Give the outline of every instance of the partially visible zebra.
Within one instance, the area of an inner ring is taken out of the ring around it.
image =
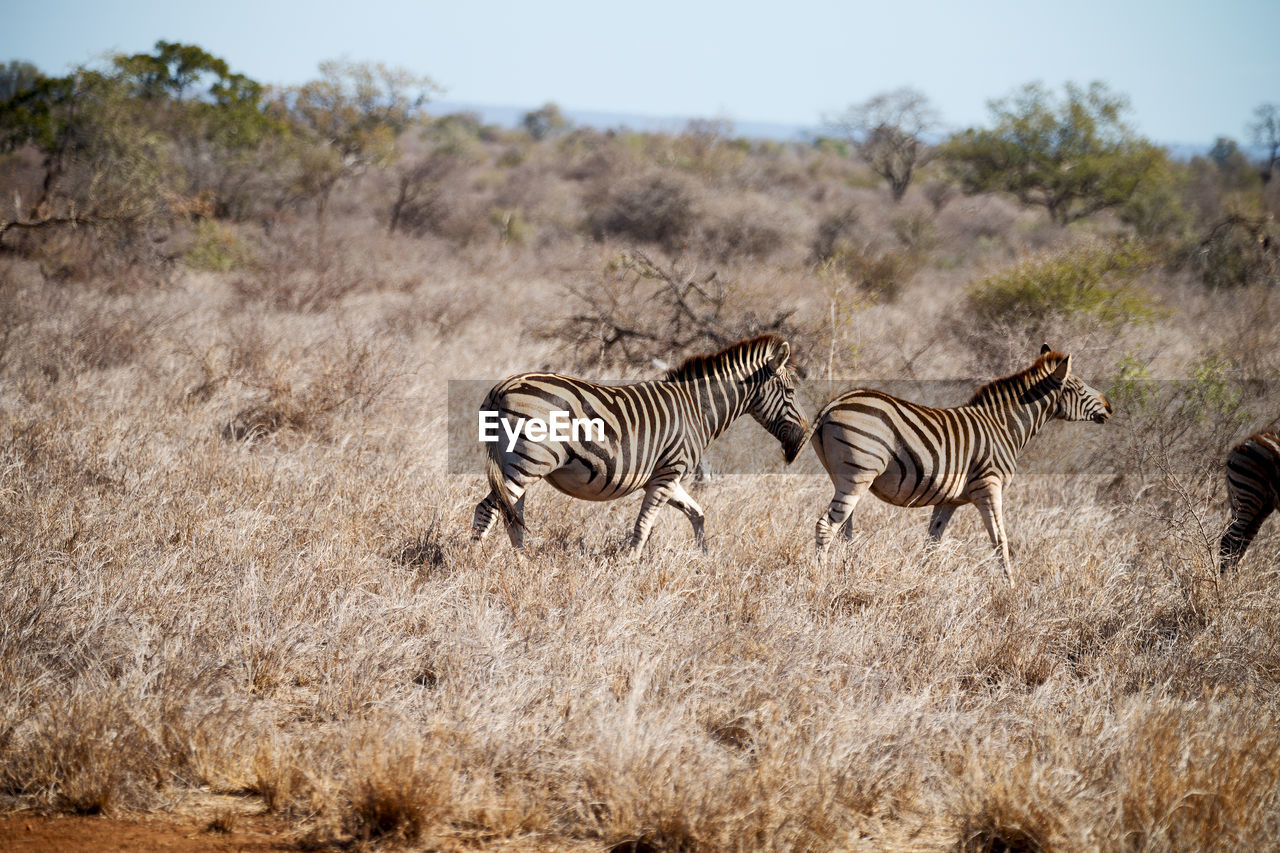
[[[1107,398],[1071,373],[1071,356],[1052,351],[1046,343],[1034,364],[1021,372],[982,386],[965,406],[943,409],[925,407],[874,390],[851,390],[833,400],[817,415],[811,442],[836,487],[827,513],[817,521],[816,542],[820,554],[827,548],[834,528],[843,526],[846,539],[852,536],[851,512],[860,498],[869,491],[886,502],[902,507],[935,506],[928,530],[931,541],[940,539],[954,511],[963,504],[972,503],[978,508],[1009,583],[1013,583],[1002,509],[1003,490],[1013,479],[1018,454],[1050,418],[1104,423],[1113,411]]]
[[[1265,519],[1280,506],[1280,434],[1272,432],[1260,432],[1251,436],[1233,449],[1226,458],[1226,477],[1232,512],[1232,520],[1221,541],[1219,551],[1221,572],[1225,573],[1239,562]]]
[[[481,540],[501,514],[513,546],[522,548],[524,531],[523,508],[525,491],[541,477],[566,494],[588,500],[613,500],[643,488],[644,498],[631,540],[630,556],[638,555],[647,540],[658,509],[669,502],[689,517],[698,545],[705,551],[704,512],[682,484],[692,474],[706,447],[742,414],[749,414],[781,443],[785,459],[790,464],[803,446],[809,427],[795,400],[796,370],[788,365],[791,345],[777,336],[764,336],[737,343],[716,354],[691,358],[659,380],[612,386],[555,374],[529,373],[514,376],[491,388],[481,406],[513,424],[517,418],[549,418],[552,411],[568,411],[572,418],[601,418],[605,425],[603,440],[535,441],[522,433],[509,451],[505,443],[488,445],[487,476],[491,492],[476,507],[471,538]]]

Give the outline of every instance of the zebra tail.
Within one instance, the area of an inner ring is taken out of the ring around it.
[[[501,452],[496,442],[489,444],[489,450],[486,461],[486,474],[489,486],[495,497],[498,508],[507,527],[524,528],[524,522],[516,513],[505,485],[505,479],[498,455]]]
[[[840,403],[844,395],[842,394],[824,405],[815,415],[806,432],[801,446],[808,443],[813,442],[814,446],[820,457],[823,456],[814,437],[824,423],[826,418],[830,411]]]

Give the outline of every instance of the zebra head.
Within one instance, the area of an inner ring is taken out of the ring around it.
[[[804,375],[797,367],[789,365],[790,345],[784,339],[767,338],[771,350],[766,364],[756,375],[759,381],[747,404],[747,412],[781,443],[785,460],[789,465],[796,457],[808,438],[809,430],[807,420],[795,401],[797,380]]]
[[[1057,419],[1071,421],[1091,421],[1099,424],[1106,423],[1114,410],[1106,396],[1071,372],[1071,356],[1066,354],[1052,372],[1052,376],[1062,384],[1053,417]],[[1042,348],[1042,356],[1051,352],[1051,348],[1046,343]]]

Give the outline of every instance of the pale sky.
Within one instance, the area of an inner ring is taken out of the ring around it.
[[[775,0],[771,3],[670,0],[619,3],[606,0],[454,0],[448,3],[399,0],[280,2],[149,0],[0,0],[0,61],[22,58],[55,75],[113,52],[147,52],[158,39],[197,44],[260,83],[291,84],[312,78],[321,59],[377,60],[430,76],[445,89],[441,101],[532,108],[553,100],[566,110],[786,123],[812,127],[848,105],[901,85],[913,85],[933,100],[950,129],[987,123],[987,101],[1037,79],[1059,91],[1063,83],[1101,80],[1131,100],[1130,122],[1144,135],[1160,143],[1209,143],[1221,134],[1243,141],[1255,106],[1280,100],[1280,0],[1011,0],[838,2],[834,0]]]

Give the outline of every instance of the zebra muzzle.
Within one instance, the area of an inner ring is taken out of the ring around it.
[[[788,465],[793,462],[806,442],[809,432],[807,425],[803,426],[788,422],[785,425],[779,438],[781,442],[785,461]]]

